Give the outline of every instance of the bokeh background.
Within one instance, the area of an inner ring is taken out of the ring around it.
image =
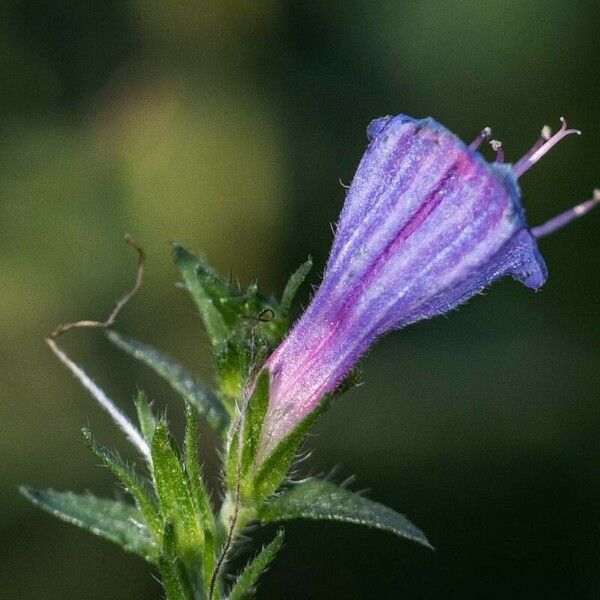
[[[208,347],[189,299],[176,286],[167,243],[175,239],[201,251],[221,270],[272,292],[280,292],[289,272],[310,254],[315,260],[314,284],[326,260],[333,223],[366,142],[365,127],[372,118],[393,112],[435,117],[467,140],[489,124],[513,161],[529,148],[544,123],[556,126],[562,113],[585,134],[564,142],[521,180],[529,218],[534,225],[584,199],[599,185],[600,5],[593,0],[478,0],[349,2],[92,0],[22,2],[5,0],[0,15],[1,115],[0,122],[0,365],[0,596],[7,598],[150,600],[162,594],[145,563],[31,507],[17,493],[18,483],[114,495],[112,479],[83,448],[78,430],[88,424],[103,442],[129,452],[111,423],[44,346],[43,336],[60,321],[104,317],[132,278],[135,261],[121,237],[128,231],[143,243],[149,255],[144,289],[119,318],[120,330],[163,347],[210,381]],[[388,336],[363,362],[366,384],[341,399],[319,425],[307,471],[326,472],[337,464],[339,480],[356,474],[356,486],[407,515],[426,531],[437,550],[435,554],[383,533],[342,525],[290,523],[285,549],[261,583],[259,598],[317,599],[326,598],[598,598],[600,594],[600,211],[541,243],[552,276],[538,295],[509,280],[449,315]],[[109,346],[100,332],[76,331],[62,343],[130,414],[136,386],[144,387],[180,428],[182,404],[160,381]],[[203,431],[202,446],[209,474],[218,475],[213,436]]]

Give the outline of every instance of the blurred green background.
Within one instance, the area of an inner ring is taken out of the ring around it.
[[[133,277],[134,259],[121,237],[128,231],[145,245],[149,257],[144,290],[122,313],[118,329],[166,349],[210,380],[209,349],[189,299],[173,285],[177,277],[170,263],[168,242],[175,239],[201,251],[222,271],[279,293],[289,272],[310,253],[316,259],[315,283],[324,264],[345,190],[366,144],[365,127],[372,118],[392,112],[434,117],[468,140],[489,124],[513,161],[530,147],[544,122],[556,127],[562,113],[585,135],[567,140],[521,180],[529,218],[533,225],[584,199],[599,185],[600,3],[593,1],[428,1],[334,2],[102,0],[20,2],[5,0],[0,15],[1,66],[0,175],[1,382],[0,423],[0,597],[9,598],[149,600],[162,597],[160,588],[142,561],[33,509],[15,491],[18,483],[114,495],[112,479],[83,448],[78,430],[87,423],[103,442],[129,452],[110,422],[46,348],[42,337],[60,321],[104,317]],[[290,524],[285,549],[262,582],[258,598],[318,599],[323,598],[600,598],[600,306],[600,211],[541,243],[552,276],[538,295],[509,280],[449,315],[388,336],[364,361],[365,384],[340,400],[320,424],[307,470],[321,473],[338,464],[338,480],[355,473],[359,489],[405,513],[430,536],[435,554],[382,533],[342,525]],[[130,414],[137,385],[146,389],[180,426],[182,403],[158,380],[108,345],[99,331],[76,331],[62,343]],[[218,474],[213,437],[206,430],[201,441],[209,474]]]

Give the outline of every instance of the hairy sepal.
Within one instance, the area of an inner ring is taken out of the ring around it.
[[[270,454],[265,457],[257,456],[258,462],[253,480],[253,494],[259,504],[271,496],[285,480],[289,471],[297,457],[300,447],[311,429],[319,418],[331,406],[334,396],[330,395],[324,398],[319,406],[295,427],[288,435],[281,440]]]
[[[232,438],[229,445],[226,463],[226,478],[228,489],[232,492],[237,491],[238,484],[243,497],[253,496],[252,489],[253,472],[264,421],[268,406],[270,380],[268,371],[264,370],[259,374],[252,394],[246,403],[241,404],[236,429],[232,434]],[[241,450],[239,444],[240,436],[242,440]]]

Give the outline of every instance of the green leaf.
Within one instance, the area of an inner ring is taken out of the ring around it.
[[[174,524],[178,542],[178,546],[184,556],[191,557],[198,555],[202,548],[204,540],[203,531],[199,523],[199,516],[196,510],[182,467],[170,441],[166,423],[161,421],[156,426],[151,448],[152,454],[155,485],[162,512],[166,520]]]
[[[229,600],[243,600],[252,597],[253,593],[253,589],[259,577],[267,568],[281,548],[283,543],[283,530],[279,530],[275,538],[266,546],[261,551],[245,568],[239,576],[232,588],[229,595]]]
[[[177,556],[177,541],[174,527],[171,522],[167,522],[165,526],[163,546],[163,551],[159,560],[159,567],[163,586],[167,595],[167,600],[194,600],[193,594],[189,591],[189,584],[184,570]]]
[[[322,414],[328,409],[332,402],[334,395],[325,397],[319,406],[294,428],[287,436],[282,439],[266,458],[264,458],[258,467],[253,482],[255,496],[260,499],[268,498],[283,482],[297,455],[300,446],[311,428]]]
[[[98,536],[116,543],[125,550],[139,555],[154,565],[158,559],[158,548],[146,526],[144,517],[140,511],[133,506],[107,499],[102,499],[89,495],[80,495],[69,492],[64,493],[51,490],[38,490],[21,486],[20,491],[26,498],[39,507],[60,519],[86,530]]]
[[[282,296],[281,305],[281,310],[285,317],[289,315],[292,303],[300,287],[306,278],[313,266],[312,259],[309,258],[292,274],[287,283]]]
[[[236,488],[239,475],[239,430],[232,431],[232,436],[228,444],[226,457],[224,461],[225,467],[225,482],[227,490],[233,492]]]
[[[204,415],[211,426],[218,431],[223,432],[228,424],[229,418],[227,412],[218,398],[214,395],[174,360],[166,354],[149,345],[130,338],[114,330],[108,330],[106,334],[109,340],[121,349],[148,366],[169,383],[171,387],[194,406],[200,413]]]
[[[209,494],[205,484],[199,460],[198,435],[198,416],[196,410],[186,402],[185,460],[185,471],[192,498],[204,529],[204,550],[202,558],[202,572],[206,580],[204,585],[209,586],[210,577],[214,569],[216,525]]]
[[[185,463],[186,473],[191,491],[192,498],[198,511],[202,517],[202,522],[205,528],[210,532],[214,532],[214,517],[208,491],[205,485],[201,467],[199,462],[198,433],[198,422],[197,413],[193,407],[188,403],[186,403],[185,458]]]
[[[159,564],[159,566],[161,577],[161,581],[165,591],[167,600],[195,600],[186,594],[182,583],[179,577],[178,571],[175,564],[174,559],[169,559],[165,557],[161,557]]]
[[[151,444],[152,439],[156,425],[156,420],[152,412],[150,403],[145,392],[139,389],[136,399],[134,401],[142,434],[146,441]]]
[[[154,500],[149,493],[145,483],[137,474],[134,469],[127,465],[116,455],[96,441],[89,430],[85,428],[82,431],[82,435],[87,446],[92,452],[121,482],[125,488],[132,496],[135,499],[156,539],[162,538],[162,521],[159,516],[155,506]]]
[[[258,518],[264,522],[275,522],[292,519],[333,520],[358,524],[391,532],[399,536],[419,543],[427,547],[432,548],[423,532],[414,525],[403,515],[384,505],[368,499],[349,490],[327,481],[313,479],[308,481],[295,485],[281,495],[264,504],[260,510]]]
[[[222,299],[232,295],[234,290],[217,276],[203,260],[178,244],[173,244],[172,249],[174,262],[180,271],[188,290],[192,296],[199,310],[210,340],[213,345],[226,338],[228,331],[228,327],[223,315],[219,309],[224,305]]]

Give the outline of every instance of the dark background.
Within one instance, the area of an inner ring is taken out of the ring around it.
[[[165,348],[210,380],[210,356],[191,303],[173,284],[177,277],[170,263],[168,241],[176,239],[205,253],[220,270],[280,292],[289,272],[310,253],[315,259],[314,284],[325,261],[344,192],[366,144],[365,127],[372,118],[392,112],[434,117],[468,140],[490,124],[512,162],[530,147],[544,122],[556,127],[562,114],[585,135],[569,138],[522,179],[523,196],[532,225],[588,197],[599,184],[600,5],[593,1],[499,1],[265,2],[49,1],[3,2],[0,17],[0,106],[0,321],[1,331],[0,474],[0,596],[9,598],[149,600],[162,597],[160,588],[142,561],[30,507],[15,491],[19,483],[114,495],[114,483],[82,446],[78,429],[87,423],[103,442],[129,452],[110,422],[45,347],[42,337],[60,321],[104,317],[133,276],[133,257],[121,238],[126,230],[143,242],[149,255],[145,287],[119,320],[120,330]],[[306,470],[323,473],[338,464],[338,480],[355,473],[357,487],[404,513],[425,530],[438,551],[433,553],[384,533],[338,524],[293,523],[287,529],[286,547],[262,581],[258,598],[489,598],[598,598],[600,594],[600,307],[600,211],[540,243],[550,271],[550,281],[538,295],[508,280],[451,314],[388,336],[363,362],[366,384],[341,399],[320,423]],[[144,386],[180,427],[182,403],[157,379],[109,346],[99,332],[77,331],[63,341],[67,348],[130,414],[136,385]],[[216,476],[215,440],[206,430],[201,441],[209,474]]]

